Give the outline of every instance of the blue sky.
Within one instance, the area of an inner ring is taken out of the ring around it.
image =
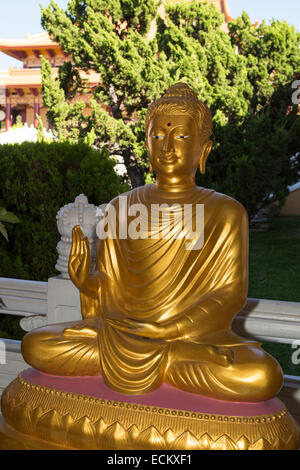
[[[46,7],[50,2],[50,0],[2,0],[0,12],[0,38],[4,39],[15,38],[24,38],[27,33],[36,34],[43,31],[40,22],[40,10],[39,3]],[[300,0],[227,0],[233,17],[239,16],[243,10],[247,11],[252,21],[260,20],[264,19],[269,20],[273,18],[281,20],[285,20],[289,23],[294,25],[300,31]],[[21,62],[11,58],[0,52],[0,70],[4,70],[11,66],[20,66]],[[56,0],[56,3],[62,8],[66,8],[68,0]]]
[[[232,17],[240,16],[244,10],[248,13],[253,23],[257,20],[269,20],[275,19],[282,20],[286,20],[289,24],[293,24],[298,30],[300,32],[300,0],[227,0]]]
[[[41,16],[39,4],[45,7],[50,4],[50,0],[1,0],[0,15],[0,39],[21,38],[25,38],[26,33],[37,34],[44,31],[41,25],[40,18]],[[9,57],[0,52],[0,70],[4,70],[10,67],[15,67],[22,66],[21,62]],[[61,8],[66,8],[68,0],[54,0]]]

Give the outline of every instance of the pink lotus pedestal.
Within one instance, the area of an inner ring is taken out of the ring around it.
[[[184,392],[164,384],[159,389],[144,395],[126,395],[115,392],[108,388],[101,377],[65,377],[43,374],[34,369],[28,369],[7,387],[2,396],[2,410],[3,418],[0,430],[0,448],[55,449],[214,449],[241,449],[297,449],[299,442],[299,428],[280,400],[276,398],[263,402],[255,403],[226,402]]]

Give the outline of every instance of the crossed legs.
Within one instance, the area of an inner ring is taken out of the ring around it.
[[[260,347],[247,345],[222,348],[194,343],[177,341],[170,343],[166,351],[168,355],[167,367],[164,373],[164,382],[185,391],[221,400],[252,402],[264,401],[277,395],[282,385],[283,377],[279,364]],[[76,376],[94,376],[101,375],[101,369],[99,349],[99,337],[100,319],[86,319],[80,322],[50,325],[32,331],[23,337],[22,346],[22,353],[26,362],[42,372],[55,375]]]

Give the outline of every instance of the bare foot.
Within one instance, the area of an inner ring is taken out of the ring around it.
[[[221,365],[225,365],[223,366],[227,367],[233,363],[234,357],[234,353],[231,347],[216,347],[216,362],[220,364]]]
[[[68,328],[64,329],[63,334],[64,336],[75,337],[81,336],[90,337],[96,337],[98,333],[97,329],[95,328],[86,326],[86,325],[79,324],[72,327],[73,328]]]
[[[232,348],[226,347],[220,347],[212,345],[205,345],[205,348],[208,354],[208,360],[217,364],[223,366],[227,367],[233,363],[234,355]]]

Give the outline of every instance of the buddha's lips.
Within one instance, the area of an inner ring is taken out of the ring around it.
[[[160,161],[167,163],[174,163],[177,159],[177,155],[175,153],[171,153],[169,154],[161,154],[159,158]]]

